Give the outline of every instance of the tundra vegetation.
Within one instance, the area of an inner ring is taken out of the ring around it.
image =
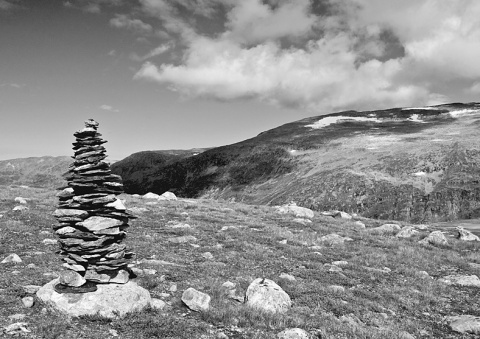
[[[33,296],[23,286],[44,284],[55,278],[61,265],[55,243],[51,226],[56,222],[52,215],[57,202],[54,190],[16,186],[0,186],[0,260],[15,252],[23,262],[0,264],[0,329],[15,322],[25,322],[22,337],[51,339],[70,338],[232,338],[276,338],[278,333],[286,328],[302,328],[311,334],[312,338],[474,338],[475,334],[462,334],[452,331],[444,317],[465,314],[480,316],[478,308],[479,288],[448,285],[439,279],[452,274],[480,275],[479,241],[465,242],[449,236],[447,245],[422,245],[417,243],[434,229],[421,230],[409,238],[397,238],[390,233],[372,232],[368,229],[387,223],[367,218],[337,219],[316,213],[311,223],[296,219],[294,215],[280,214],[274,207],[200,199],[181,199],[174,201],[149,200],[127,194],[120,195],[129,209],[139,217],[131,223],[126,244],[136,252],[135,267],[138,274],[137,283],[167,304],[161,309],[148,308],[120,319],[108,319],[97,316],[69,318],[51,311],[36,298],[32,307],[26,307],[21,300],[26,296]],[[257,278],[268,278],[278,283],[291,297],[294,305],[284,314],[266,313],[247,307],[241,300],[249,284]],[[181,294],[190,287],[211,295],[210,308],[192,312],[181,300]],[[353,239],[342,244],[322,241],[322,237],[333,233]],[[27,210],[14,211],[16,197],[25,197]],[[235,299],[222,286],[227,280],[235,285]],[[190,236],[186,242],[172,240],[181,236]],[[358,220],[366,225],[366,230],[358,226]],[[404,227],[408,223],[391,222]]]

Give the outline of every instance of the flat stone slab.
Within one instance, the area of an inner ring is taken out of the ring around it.
[[[78,294],[66,293],[60,294],[55,291],[54,287],[59,281],[59,279],[55,279],[40,288],[36,294],[38,298],[44,302],[48,307],[70,316],[75,317],[86,315],[94,315],[98,313],[101,316],[108,318],[116,318],[117,316],[123,316],[130,312],[139,311],[151,304],[152,299],[149,292],[145,289],[137,285],[133,280],[125,284],[97,284],[97,291],[88,293]]]

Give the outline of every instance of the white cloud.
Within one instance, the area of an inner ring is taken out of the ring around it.
[[[101,9],[99,4],[95,3],[91,3],[82,8],[85,12],[97,14],[101,12]]]
[[[118,109],[116,109],[109,105],[104,104],[98,107],[103,110],[117,113],[120,112]]]
[[[0,10],[6,10],[4,11],[12,10],[19,7],[18,5],[13,3],[6,0],[0,0]]]
[[[311,29],[316,19],[315,16],[309,13],[310,2],[307,0],[298,0],[285,2],[274,10],[269,5],[256,0],[242,0],[229,12],[227,26],[230,30],[225,33],[225,38],[244,43],[255,43],[264,41],[270,39],[275,39],[283,37],[299,37],[308,33]]]
[[[172,45],[170,44],[163,44],[152,50],[145,55],[143,56],[138,56],[136,53],[132,54],[131,58],[136,61],[144,61],[151,58],[165,53],[171,49]]]
[[[110,20],[110,25],[117,28],[124,28],[132,30],[140,34],[147,34],[151,33],[153,29],[151,25],[144,22],[138,19],[132,19],[125,15],[121,14],[117,14],[115,17]]]
[[[18,89],[22,88],[26,86],[25,84],[11,83],[2,83],[4,84],[0,84],[0,87],[9,87],[13,88]]]
[[[200,34],[197,27],[181,18],[172,3],[164,0],[140,0],[144,12],[160,19],[168,33],[179,33],[186,47],[180,64],[154,64],[146,61],[134,78],[156,81],[187,97],[207,97],[220,100],[252,98],[276,104],[326,111],[351,108],[359,109],[366,108],[435,104],[455,100],[454,92],[478,93],[480,78],[480,2],[473,0],[443,1],[429,0],[329,0],[333,13],[322,17],[311,14],[311,3],[306,0],[274,0],[275,6],[271,6],[260,0],[228,1],[225,31],[210,38]],[[394,36],[404,50],[387,57],[392,40]],[[389,32],[391,38],[385,38],[385,32]],[[451,82],[456,88],[446,86]],[[285,47],[285,40],[292,42]]]

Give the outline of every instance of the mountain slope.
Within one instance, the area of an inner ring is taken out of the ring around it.
[[[52,157],[50,156],[46,156],[42,157],[34,157],[5,160],[0,161],[0,185],[25,185],[34,187],[53,188],[62,186],[65,182],[61,175],[67,171],[68,167],[72,161],[71,157],[65,156]]]
[[[148,171],[149,179],[128,193],[162,192],[170,190],[181,196],[192,197],[200,196],[265,204],[279,204],[293,200],[302,205],[317,210],[337,209],[361,214],[367,217],[403,220],[415,222],[466,219],[480,216],[480,141],[478,137],[480,122],[480,104],[470,103],[417,108],[398,108],[376,111],[360,112],[350,111],[309,118],[287,124],[260,134],[256,137],[236,144],[210,149],[200,154],[158,166],[141,169],[131,162],[127,164],[123,161],[114,164],[114,171],[135,173]],[[129,183],[130,177],[123,175],[124,181]]]

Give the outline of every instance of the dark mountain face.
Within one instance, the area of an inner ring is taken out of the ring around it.
[[[207,197],[223,199],[233,199],[250,203],[277,204],[293,201],[316,210],[338,209],[376,218],[406,220],[413,222],[436,221],[480,217],[480,140],[478,131],[480,127],[480,103],[452,104],[421,108],[399,108],[377,111],[360,112],[350,111],[308,118],[281,126],[239,143],[207,150],[196,155],[190,154],[168,158],[163,155],[153,155],[149,152],[137,153],[113,165],[112,170],[123,177],[127,192],[144,194],[149,191],[161,194],[168,189],[183,197]]]

